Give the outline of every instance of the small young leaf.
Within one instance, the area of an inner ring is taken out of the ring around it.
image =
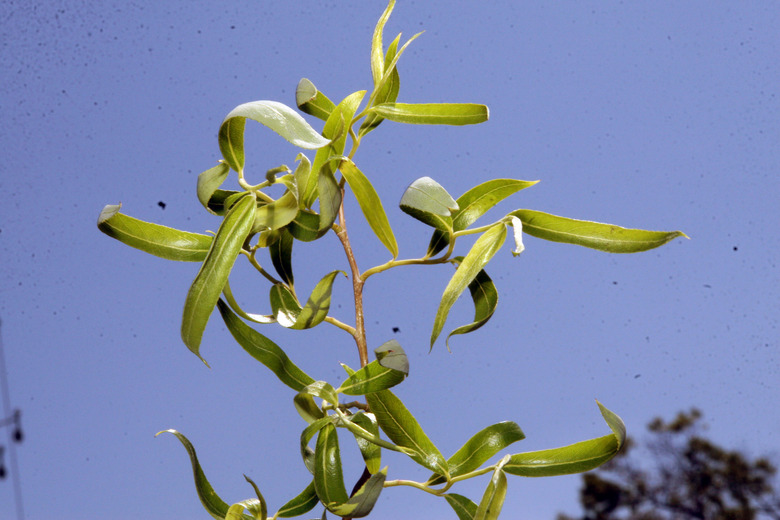
[[[429,177],[423,177],[414,181],[405,191],[399,204],[401,210],[424,223],[445,232],[452,232],[452,213],[458,209],[458,204],[441,185]]]
[[[474,520],[497,520],[503,505],[506,496],[507,488],[507,480],[506,475],[499,466],[495,471],[487,487],[482,499],[474,516]]]
[[[106,205],[100,214],[98,221],[98,228],[107,235],[125,244],[145,252],[165,259],[179,261],[204,261],[213,241],[213,236],[192,233],[178,230],[168,227],[139,220],[120,213],[121,205]]]
[[[261,206],[256,209],[255,217],[252,231],[256,233],[267,230],[274,230],[282,228],[294,220],[298,213],[298,200],[296,195],[288,189],[280,198],[273,202]]]
[[[328,146],[318,149],[312,164],[312,172],[318,174],[321,168],[335,168],[336,164],[332,163],[330,159],[343,155],[351,122],[365,94],[365,91],[357,91],[347,97],[336,106],[323,127],[322,135],[331,140]],[[307,184],[301,187],[304,207],[309,208],[313,205],[318,195],[317,191],[319,175],[309,176]]]
[[[378,362],[381,366],[393,369],[401,372],[407,376],[409,373],[409,362],[408,357],[398,341],[393,339],[386,342],[373,350]]]
[[[334,506],[343,504],[349,499],[344,485],[340,452],[336,428],[331,424],[327,424],[319,431],[315,448],[314,463],[314,482],[317,495],[326,508],[333,511]]]
[[[253,194],[245,194],[228,212],[218,230],[207,255],[189,290],[184,307],[181,329],[181,336],[186,346],[205,363],[199,352],[199,348],[204,330],[211,314],[228,279],[229,274],[245,240],[251,230],[255,209],[255,198]]]
[[[539,181],[527,181],[511,179],[494,179],[480,184],[466,192],[457,199],[459,209],[453,213],[453,231],[460,231],[466,229],[480,217],[504,199],[521,190],[534,185]],[[429,254],[434,255],[446,247],[449,243],[447,235],[439,231],[435,231],[428,248]]]
[[[577,473],[591,470],[605,463],[615,456],[625,441],[626,432],[624,423],[618,416],[598,403],[603,417],[612,431],[609,435],[558,448],[512,455],[503,469],[508,473],[521,476],[534,477],[553,476]]]
[[[400,76],[398,70],[394,64],[398,45],[401,35],[400,33],[388,47],[384,60],[385,66],[384,75],[386,76],[379,89],[373,96],[373,103],[394,103],[397,99],[400,88]],[[362,137],[378,126],[384,118],[375,113],[369,113],[365,118],[359,130],[358,135]]]
[[[211,212],[216,214],[211,207],[211,200],[213,195],[226,179],[230,169],[227,163],[221,162],[214,167],[203,172],[198,176],[197,183],[197,195],[199,200],[204,207]]]
[[[393,10],[395,4],[395,0],[390,0],[388,5],[376,24],[372,39],[371,56],[371,67],[373,79],[375,87],[379,84],[385,72],[385,66],[383,44],[383,30]]]
[[[524,439],[525,435],[517,424],[513,422],[507,421],[495,424],[485,428],[473,436],[447,461],[451,477],[456,477],[477,469],[492,457],[513,443]],[[428,484],[433,485],[445,482],[443,477],[436,475],[431,477]]]
[[[444,495],[444,497],[448,503],[453,509],[458,517],[459,520],[474,520],[478,507],[475,503],[466,497],[458,494],[449,493]]]
[[[381,242],[390,252],[395,259],[398,255],[398,246],[380,199],[372,184],[350,159],[344,158],[341,162],[340,169],[355,196],[362,211],[369,225]]]
[[[241,321],[228,307],[223,301],[218,300],[218,308],[226,326],[236,341],[246,352],[273,372],[282,382],[296,391],[300,391],[316,381],[295,365],[278,345]]]
[[[546,240],[579,245],[610,253],[632,253],[644,251],[658,247],[678,237],[689,238],[682,231],[651,231],[625,228],[613,225],[589,221],[576,220],[537,211],[521,209],[508,214],[520,219],[523,224],[523,231],[528,234]]]
[[[298,190],[299,209],[302,210],[306,209],[306,208],[301,191],[304,190],[308,183],[308,180],[311,174],[311,163],[307,157],[303,153],[299,153],[296,159],[299,162],[293,174],[294,183]]]
[[[474,321],[472,323],[458,327],[448,334],[446,342],[448,350],[449,349],[448,342],[452,336],[472,332],[483,326],[492,316],[497,307],[498,299],[498,293],[492,280],[483,269],[468,286],[475,309]],[[452,260],[461,262],[464,257],[457,257]]]
[[[284,327],[299,330],[311,328],[322,322],[327,316],[330,304],[332,288],[336,275],[344,272],[336,270],[330,273],[318,282],[311,294],[305,306],[301,308],[297,300],[288,287],[283,284],[275,284],[271,290],[271,306],[278,323]]]
[[[292,236],[287,229],[282,229],[278,240],[273,243],[269,246],[269,253],[275,269],[281,278],[287,285],[292,287],[294,284],[294,278],[292,268],[291,259],[294,240]]]
[[[320,398],[334,406],[338,406],[339,402],[337,393],[333,386],[324,381],[315,381],[304,388],[300,392]]]
[[[225,518],[228,512],[229,507],[227,503],[218,496],[207,479],[200,465],[194,448],[190,441],[182,434],[175,430],[171,429],[159,432],[154,436],[158,436],[163,433],[170,433],[176,436],[188,452],[192,466],[196,489],[199,499],[206,510],[213,518]]]
[[[506,235],[503,222],[492,226],[477,239],[449,282],[444,292],[436,314],[430,343],[431,349],[442,330],[447,318],[450,309],[459,296],[474,279],[500,248],[504,243]]]
[[[302,78],[299,82],[296,89],[296,105],[301,111],[314,116],[324,121],[326,121],[336,106],[329,98],[317,90],[314,84],[308,78]]]
[[[398,103],[383,103],[371,107],[369,110],[391,121],[410,124],[424,124],[465,125],[482,123],[488,120],[489,114],[488,107],[484,105],[464,103],[440,103],[420,104]]]
[[[275,517],[288,518],[303,515],[315,507],[319,500],[316,493],[313,479],[312,482],[298,495],[283,505],[276,514]]]
[[[320,219],[318,229],[318,233],[324,233],[331,228],[337,217],[342,201],[342,192],[335,178],[331,169],[328,165],[324,165],[319,172],[318,188],[320,204]]]
[[[371,411],[375,415],[378,423],[389,439],[399,446],[412,450],[411,458],[421,465],[441,475],[448,475],[448,466],[440,452],[427,436],[414,417],[397,397],[389,389],[365,395]]]
[[[322,136],[303,119],[299,114],[289,107],[281,103],[273,101],[254,101],[237,106],[226,116],[219,130],[219,146],[226,163],[236,171],[242,171],[244,166],[244,126],[247,118],[254,120],[266,126],[296,146],[307,149],[316,149],[321,148],[329,144],[330,140]]]
[[[338,391],[347,395],[362,395],[386,389],[394,386],[402,382],[406,375],[405,373],[395,369],[382,366],[379,361],[374,361],[363,367],[345,380],[339,388]]]

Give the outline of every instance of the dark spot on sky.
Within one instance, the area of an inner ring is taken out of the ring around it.
[[[166,207],[166,203],[163,201],[158,201],[158,206],[162,209],[164,210]]]
[[[397,333],[400,332],[400,328],[398,327],[392,327],[392,329],[393,333]]]
[[[738,247],[737,246],[733,246],[733,251],[737,251],[738,249]]]

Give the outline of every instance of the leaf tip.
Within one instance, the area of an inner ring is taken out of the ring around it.
[[[121,208],[121,201],[119,204],[111,205],[111,204],[104,206],[100,213],[98,218],[97,225],[99,226],[119,212]]]

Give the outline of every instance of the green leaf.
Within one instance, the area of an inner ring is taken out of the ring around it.
[[[321,408],[317,406],[311,394],[303,393],[298,393],[294,398],[294,405],[299,414],[307,423],[311,424],[325,416]]]
[[[228,279],[229,274],[245,240],[249,233],[254,219],[255,199],[254,194],[246,194],[228,212],[218,230],[207,255],[189,290],[185,302],[181,330],[181,336],[186,346],[205,363],[199,352],[199,348],[204,330],[211,314]]]
[[[443,495],[447,502],[453,509],[457,515],[459,520],[474,520],[478,506],[472,501],[466,497],[458,494],[449,493],[444,495]]]
[[[362,395],[386,389],[396,385],[403,381],[406,376],[403,372],[392,368],[387,368],[381,365],[379,361],[374,361],[363,367],[343,382],[338,391],[347,395]]]
[[[343,504],[339,505],[334,505],[330,510],[339,516],[354,518],[361,518],[367,516],[372,510],[381,493],[387,474],[387,468],[384,468],[382,471],[372,474],[362,486]]]
[[[399,204],[401,210],[424,223],[445,232],[452,232],[452,213],[458,209],[458,204],[441,185],[429,177],[423,177],[414,181],[405,191]]]
[[[311,174],[311,163],[308,158],[303,153],[299,153],[296,159],[299,162],[293,174],[294,182],[295,185],[298,189],[298,195],[299,209],[304,210],[306,208],[301,191],[307,186],[309,178]]]
[[[317,149],[328,145],[330,141],[321,135],[307,123],[305,119],[288,106],[278,102],[261,100],[247,103],[237,106],[226,116],[219,130],[219,146],[226,163],[236,171],[242,171],[244,166],[244,126],[247,118],[254,120],[266,126],[296,146],[306,149]]]
[[[338,406],[339,402],[337,393],[333,386],[324,381],[315,381],[301,390],[301,393],[312,395],[324,400],[334,406]]]
[[[357,91],[347,97],[338,104],[330,115],[323,128],[322,135],[331,140],[330,145],[320,148],[316,154],[312,166],[312,172],[320,172],[320,168],[334,168],[331,158],[340,156],[344,154],[350,124],[365,94],[365,91]],[[310,176],[306,186],[300,186],[303,191],[304,206],[310,209],[317,197],[318,176]]]
[[[212,213],[217,214],[212,208],[211,201],[212,197],[227,177],[231,167],[226,163],[220,162],[219,164],[203,172],[198,176],[197,183],[197,195],[199,200],[204,207]]]
[[[312,481],[301,493],[283,505],[276,514],[275,517],[288,518],[303,515],[315,507],[319,500],[316,493],[314,485],[314,481]]]
[[[508,214],[518,218],[523,222],[523,232],[541,239],[578,245],[612,253],[632,253],[644,251],[658,247],[678,237],[689,238],[682,231],[651,231],[636,229],[630,229],[608,224],[571,219],[533,210],[521,209]]]
[[[163,433],[170,433],[176,436],[187,451],[189,455],[193,471],[196,490],[199,498],[203,506],[206,510],[213,518],[223,520],[227,514],[229,507],[216,493],[207,479],[200,465],[194,448],[190,441],[182,434],[175,430],[169,429],[157,433],[155,437]]]
[[[145,252],[165,259],[179,261],[203,261],[206,257],[213,240],[211,236],[187,232],[160,225],[139,220],[120,213],[121,205],[106,205],[100,214],[98,221],[98,228],[107,235],[125,244]]]
[[[306,210],[300,210],[294,219],[288,224],[287,228],[294,238],[304,242],[311,242],[323,236],[327,230],[319,230],[321,219],[319,215],[313,212]]]
[[[318,188],[320,204],[320,216],[318,229],[318,233],[324,233],[331,228],[337,217],[342,201],[342,191],[328,163],[321,168],[319,172]]]
[[[362,211],[369,225],[381,242],[390,252],[395,259],[398,255],[398,246],[380,199],[372,184],[350,159],[345,158],[341,161],[340,169],[355,196]]]
[[[301,111],[314,116],[326,122],[335,107],[334,103],[317,89],[313,83],[308,78],[302,78],[299,82],[296,89],[296,105]]]
[[[494,179],[481,184],[467,191],[456,200],[459,209],[453,213],[453,231],[459,231],[467,229],[470,225],[504,199],[521,190],[536,184],[539,181],[527,181],[511,179]],[[434,255],[446,247],[449,243],[447,235],[439,231],[435,231],[428,248],[429,254]]]
[[[598,403],[602,415],[612,431],[609,435],[558,448],[517,454],[510,457],[509,461],[504,467],[504,471],[511,474],[530,477],[555,476],[582,472],[591,470],[609,461],[620,449],[625,442],[626,432],[624,423],[618,416]]]
[[[251,314],[244,311],[239,305],[233,296],[229,281],[227,281],[223,289],[223,295],[230,308],[239,316],[245,319],[256,323],[265,324],[274,323],[276,320],[274,316],[270,315]]]
[[[525,438],[524,434],[518,425],[513,422],[508,421],[495,424],[485,428],[470,438],[447,462],[451,477],[456,477],[468,473],[477,469],[495,455],[510,445]],[[435,485],[445,482],[444,478],[438,475],[433,475],[429,481],[429,485]]]
[[[336,428],[331,424],[327,424],[319,431],[315,448],[314,463],[314,482],[317,495],[327,509],[333,511],[334,506],[343,504],[349,499],[344,485],[339,445]]]
[[[249,499],[234,504],[229,507],[224,520],[266,520],[267,514],[264,510],[260,502],[256,499]],[[250,511],[251,516],[244,514],[245,509]]]
[[[385,62],[384,81],[382,81],[378,91],[373,94],[373,103],[385,103],[389,102],[394,103],[397,99],[400,88],[400,76],[395,65],[395,60],[397,48],[401,35],[400,33],[389,46],[385,56]],[[374,129],[385,119],[375,113],[369,113],[366,117],[359,130],[358,135],[362,137]],[[375,90],[377,85],[375,82]]]
[[[394,122],[413,124],[420,124],[465,125],[482,123],[488,120],[489,114],[488,107],[484,105],[465,103],[438,103],[420,104],[398,103],[382,103],[372,107],[368,110]]]
[[[384,367],[394,369],[408,376],[409,372],[409,360],[404,350],[396,340],[392,339],[374,349],[374,353],[380,365]]]
[[[319,281],[309,297],[305,306],[301,308],[297,300],[288,287],[283,284],[275,284],[271,290],[271,306],[277,321],[282,326],[296,330],[312,328],[320,323],[327,317],[331,299],[332,286],[337,274],[346,274],[342,271],[337,270],[328,274]]]
[[[478,329],[488,322],[497,307],[498,299],[498,293],[492,280],[484,270],[480,270],[472,282],[468,286],[475,309],[474,321],[469,324],[461,326],[453,330],[447,337],[446,343],[449,349],[448,342],[452,336],[472,332]],[[452,259],[460,263],[464,257],[457,257]]]
[[[504,243],[506,235],[504,223],[497,223],[491,227],[477,239],[471,249],[462,261],[445,289],[436,314],[430,343],[431,349],[442,330],[451,307],[465,289],[471,283]]]
[[[267,520],[267,505],[257,485],[248,477],[244,475],[245,480],[252,486],[257,496],[257,500],[251,499],[244,501],[245,507],[252,512],[256,519],[263,520]]]
[[[302,432],[300,438],[300,450],[305,465],[310,472],[314,475],[315,473],[315,457],[314,450],[308,447],[308,444],[315,435],[323,428],[327,425],[332,425],[335,416],[326,416],[308,425]]]
[[[270,203],[259,206],[256,210],[252,232],[258,232],[268,230],[274,230],[282,228],[294,220],[298,213],[298,200],[296,195],[292,191],[288,190],[278,199]]]
[[[412,450],[411,458],[421,465],[441,475],[448,475],[448,466],[440,452],[423,431],[418,422],[398,398],[389,389],[365,395],[371,411],[375,415],[378,423],[389,439],[399,446]]]
[[[236,341],[246,352],[273,372],[284,384],[297,391],[301,391],[309,385],[314,383],[314,379],[304,372],[294,364],[279,346],[240,320],[221,299],[218,303],[218,308],[226,326]]]
[[[282,229],[278,240],[269,246],[269,252],[272,263],[276,271],[284,282],[291,287],[294,285],[294,278],[292,269],[291,260],[294,239],[287,229]]]
[[[474,516],[474,520],[497,520],[501,511],[506,496],[507,488],[507,481],[506,474],[502,471],[501,467],[497,467],[487,487],[482,499]]]
[[[395,4],[395,0],[390,0],[387,7],[380,17],[377,23],[372,37],[371,56],[371,67],[373,79],[375,87],[379,84],[385,72],[385,66],[383,44],[383,30],[393,10]]]
[[[368,471],[372,474],[376,473],[380,470],[381,462],[381,450],[380,446],[359,435],[355,434],[355,438]],[[360,411],[348,417],[351,422],[361,427],[372,435],[378,437],[379,435],[379,427],[374,414]]]

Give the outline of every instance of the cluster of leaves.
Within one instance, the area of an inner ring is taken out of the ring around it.
[[[780,519],[780,490],[776,486],[777,468],[764,456],[753,460],[744,454],[718,446],[702,434],[701,414],[696,408],[688,412],[680,412],[670,423],[656,417],[648,426],[650,436],[642,445],[638,455],[632,438],[628,438],[624,448],[617,457],[594,472],[584,475],[580,497],[584,512],[581,518],[559,515],[559,520],[613,520],[629,519],[642,520],[685,520],[689,519],[738,520]],[[653,464],[642,464],[642,459],[649,459]]]
[[[400,46],[400,34],[384,49],[382,32],[395,4],[392,0],[374,28],[371,52],[372,90],[352,93],[336,104],[305,78],[297,86],[296,103],[299,110],[325,122],[319,132],[292,108],[274,101],[257,101],[239,105],[225,117],[217,138],[223,159],[198,177],[197,195],[204,208],[223,219],[214,236],[171,229],[125,216],[118,206],[106,206],[98,219],[99,230],[131,246],[169,260],[202,262],[185,300],[181,330],[184,343],[199,358],[203,332],[215,307],[237,343],[296,393],[292,401],[306,424],[300,437],[301,456],[313,480],[300,494],[282,506],[272,518],[302,516],[318,503],[337,516],[354,518],[368,515],[384,487],[408,485],[445,498],[461,519],[497,518],[506,495],[507,475],[552,476],[589,470],[609,460],[620,449],[626,434],[621,419],[599,404],[610,434],[562,448],[506,455],[495,464],[484,465],[501,451],[525,436],[513,421],[494,424],[473,435],[452,457],[445,458],[401,400],[389,389],[408,377],[408,360],[401,346],[393,340],[374,350],[378,360],[369,362],[362,304],[363,285],[369,277],[398,266],[450,264],[456,268],[440,300],[430,339],[431,349],[442,332],[451,307],[468,287],[475,307],[475,321],[452,330],[448,336],[474,331],[490,320],[498,301],[496,288],[484,268],[504,244],[508,227],[514,239],[514,255],[523,252],[522,234],[619,253],[639,252],[665,244],[683,233],[646,231],[566,218],[528,209],[514,211],[492,223],[476,227],[474,223],[499,202],[536,182],[500,178],[481,183],[456,199],[429,176],[414,181],[401,197],[400,210],[433,228],[426,254],[422,258],[399,259],[399,248],[379,195],[354,159],[362,140],[385,120],[405,124],[462,125],[482,123],[488,119],[487,106],[467,103],[412,104],[397,102],[400,84],[397,62],[416,35]],[[359,371],[344,365],[347,377],[338,387],[307,375],[277,345],[246,322],[301,330],[328,323],[353,336],[362,362]],[[341,270],[335,269],[323,276],[306,299],[296,293],[291,257],[293,246],[331,236],[332,231],[342,244],[352,280],[355,303],[355,325],[346,324],[330,314],[331,289]],[[245,176],[244,130],[247,119],[258,122],[303,150],[316,150],[313,161],[300,152],[294,171],[284,165],[269,169],[261,183],[251,184]],[[343,199],[346,188],[352,191],[370,228],[391,256],[386,263],[361,271],[355,260],[344,218]],[[212,489],[198,463],[194,448],[180,432],[167,430],[177,436],[190,454],[198,493],[205,508],[216,518],[268,518],[266,503],[251,479],[257,497],[228,506]],[[228,278],[238,256],[244,256],[269,283],[270,314],[246,313],[232,295]],[[346,428],[355,438],[366,468],[353,493],[346,493],[337,430]],[[400,452],[432,472],[427,482],[387,481],[387,468],[381,468],[382,449]],[[492,475],[480,503],[448,491],[457,482],[484,474]],[[458,237],[480,234],[464,256],[454,256]],[[222,189],[232,169],[236,173],[239,190]],[[263,268],[258,255],[266,251],[276,274]],[[362,396],[365,402],[340,403],[340,396]],[[284,194],[273,200],[266,188],[281,186]]]

